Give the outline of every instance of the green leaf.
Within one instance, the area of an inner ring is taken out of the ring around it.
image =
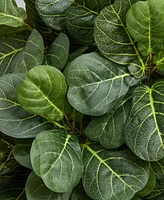
[[[27,111],[31,113],[43,116],[51,120],[59,121],[62,120],[66,110],[70,107],[67,102],[66,99],[67,86],[65,82],[65,78],[63,74],[57,69],[51,66],[41,65],[33,68],[27,73],[27,77],[25,79],[20,85],[17,92],[17,99],[21,106]]]
[[[100,1],[94,0],[74,0],[73,3],[68,9],[66,13],[66,22],[67,28],[71,36],[79,43],[86,44],[90,44],[94,43],[94,38],[93,33],[95,20],[99,12],[106,6],[111,4],[113,2],[110,0],[98,0]]]
[[[130,34],[138,43],[138,48],[142,55],[146,56],[152,53],[154,54],[159,52],[163,47],[164,43],[163,39],[164,35],[163,31],[164,27],[163,11],[164,7],[164,1],[160,0],[158,1],[150,0],[144,1],[146,2],[139,1],[130,7],[130,8],[127,13],[126,20],[128,30]]]
[[[43,39],[39,32],[37,30],[33,29],[24,48],[15,56],[12,62],[11,68],[13,73],[23,73],[28,71],[35,66],[40,65],[42,64],[44,55],[44,44]]]
[[[24,32],[15,34],[0,39],[0,76],[5,75],[3,74],[9,73],[11,72],[11,68],[12,62],[15,56],[16,55],[22,50],[25,45],[29,35],[29,32]]]
[[[163,141],[164,127],[163,123],[164,107],[164,102],[163,98],[164,94],[164,81],[162,80],[152,85],[151,89],[150,87],[143,85],[139,86],[134,90],[132,100],[132,107],[129,115],[129,119],[127,121],[127,125],[125,131],[125,137],[126,143],[129,147],[136,155],[142,159],[150,161],[156,161],[164,157],[164,146]]]
[[[149,174],[149,170],[148,163],[140,159],[133,154],[129,149],[125,149],[107,150],[102,148],[99,144],[95,143],[90,145],[86,144],[83,145],[83,153],[84,165],[85,169],[84,171],[83,182],[84,188],[88,195],[95,200],[107,200],[111,199],[116,200],[114,199],[121,200],[130,200],[134,196],[136,192],[140,191],[146,184],[148,180]]]
[[[14,147],[13,154],[14,158],[23,166],[27,168],[32,169],[30,158],[30,154],[31,144],[18,144]]]
[[[46,56],[47,62],[47,64],[55,67],[60,70],[62,70],[64,67],[68,59],[70,46],[69,38],[63,33],[60,33],[59,35],[54,41],[50,47],[47,53],[47,58]]]
[[[6,26],[16,27],[23,26],[25,24],[24,21],[26,18],[27,17],[26,14],[25,10],[22,8],[18,8],[16,5],[15,1],[13,0],[1,0],[0,13],[0,27],[1,29],[1,25],[3,27],[2,25],[8,25]]]
[[[25,185],[27,177],[29,173],[28,170],[27,170],[23,168],[18,168],[18,169],[11,173],[9,173],[6,175],[0,176],[0,195],[0,199],[3,200],[10,200],[8,199],[15,200],[26,200],[25,191]]]
[[[38,199],[43,200],[69,200],[70,193],[56,193],[48,189],[45,185],[40,177],[36,176],[36,174],[32,171],[29,176],[26,183],[25,190],[26,195],[28,200],[34,200]]]
[[[68,99],[70,103],[75,109],[84,114],[97,116],[102,115],[110,111],[120,99],[125,96],[130,87],[137,84],[138,80],[131,76],[126,67],[121,66],[110,61],[105,58],[98,53],[91,53],[80,56],[71,62],[68,70],[67,77],[67,81],[69,86],[68,95]]]
[[[11,73],[13,74],[7,74],[1,77],[0,78],[0,129],[3,133],[12,137],[19,138],[26,138],[35,137],[36,134],[41,131],[49,129],[53,127],[53,125],[49,124],[49,122],[42,119],[42,118],[35,116],[37,115],[32,115],[23,110],[21,106],[17,103],[16,96],[17,88],[20,83],[24,80],[25,74],[17,74]]]
[[[72,1],[70,0],[64,1],[66,0],[51,0],[47,1],[41,0],[35,0],[35,2],[36,8],[40,16],[45,23],[47,25],[51,27],[56,30],[60,31],[66,28],[65,21],[65,14],[67,9],[72,3]]]
[[[127,1],[121,0],[116,0],[113,4],[104,8],[99,14],[97,18],[95,23],[94,34],[95,41],[101,53],[107,58],[118,64],[127,65],[129,69],[133,76],[137,77],[135,78],[140,78],[144,76],[145,72],[145,66],[143,60],[140,55],[137,49],[136,45],[130,36],[127,30],[126,25],[126,13],[130,6],[138,0],[131,0]]]
[[[157,54],[153,55],[153,63],[156,65],[157,69],[158,70],[163,71],[164,69],[164,51],[162,50],[163,51],[159,51]]]
[[[120,105],[115,109],[108,113],[102,116],[95,117],[89,124],[86,128],[85,131],[86,136],[93,141],[98,141],[104,148],[109,149],[117,148],[123,144],[124,144],[124,139],[123,132],[124,134],[124,129],[126,122],[129,110],[130,110],[130,102],[127,100],[131,99],[129,97],[118,104]]]
[[[82,155],[81,150],[77,138],[66,133],[68,132],[61,130],[44,131],[38,134],[34,140],[32,146],[30,156],[31,154],[31,160],[33,169],[38,176],[42,178],[46,186],[51,190],[55,192],[70,192],[77,185],[81,178],[83,173]]]

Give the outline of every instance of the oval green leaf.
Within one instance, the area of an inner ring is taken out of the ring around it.
[[[121,98],[125,96],[130,87],[138,83],[138,80],[131,76],[128,70],[124,67],[114,63],[108,60],[98,53],[91,53],[80,56],[71,62],[67,74],[67,81],[69,86],[68,95],[68,99],[70,103],[75,109],[84,114],[97,116],[102,115],[110,111],[116,104]]]
[[[143,161],[134,155],[129,149],[125,149],[107,150],[102,148],[99,144],[95,143],[90,145],[86,144],[83,145],[83,153],[84,165],[85,169],[84,171],[83,182],[84,188],[88,195],[95,200],[107,200],[111,199],[124,200],[131,200],[135,193],[141,190],[146,184],[148,180],[149,176],[149,167],[147,162]]]
[[[75,136],[68,135],[66,131],[60,130],[45,131],[38,134],[34,140],[31,149],[31,161],[33,169],[38,176],[41,177],[46,186],[51,190],[55,192],[70,192],[77,185],[81,178],[83,173],[82,153],[77,139]]]
[[[107,58],[111,60],[116,63],[120,64],[127,65],[131,73],[137,78],[141,78],[145,73],[145,66],[143,60],[140,55],[137,49],[136,45],[130,36],[127,30],[126,25],[126,13],[130,6],[138,0],[131,0],[127,1],[121,0],[116,0],[113,4],[106,7],[100,12],[97,18],[95,23],[94,34],[95,41],[101,53]]]
[[[46,65],[40,65],[42,66],[37,66],[31,69],[27,74],[27,75],[26,79],[22,82],[18,88],[17,93],[17,99],[21,106],[27,111],[31,113],[43,116],[51,120],[59,121],[63,119],[63,116],[69,107],[70,107],[66,100],[67,85],[66,84],[64,75],[57,69],[54,67]]]
[[[28,177],[27,182],[26,180],[25,192],[28,200],[38,200],[36,199],[43,200],[69,200],[70,193],[56,193],[48,189],[45,185],[40,177],[39,177],[32,171]]]
[[[163,118],[164,114],[164,81],[162,80],[157,82],[150,88],[144,85],[139,86],[134,90],[132,100],[132,106],[127,123],[125,131],[125,139],[126,143],[129,147],[136,155],[142,159],[149,161],[156,161],[164,157],[164,136],[163,138],[164,130]]]

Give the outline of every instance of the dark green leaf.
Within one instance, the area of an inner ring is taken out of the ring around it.
[[[80,56],[71,62],[68,70],[67,77],[67,81],[69,86],[68,95],[68,99],[70,103],[75,109],[84,114],[97,116],[102,115],[110,111],[120,99],[125,96],[130,87],[137,84],[138,80],[131,76],[126,67],[121,66],[110,61],[103,57],[98,53],[91,53]]]
[[[20,83],[24,80],[25,74],[17,74],[11,73],[13,74],[8,74],[1,77],[0,80],[0,131],[1,131],[7,135],[18,138],[26,138],[35,137],[36,134],[44,130],[52,128],[52,125],[47,122],[48,121],[43,120],[39,117],[30,114],[23,110],[17,102],[16,97],[17,88]]]
[[[157,54],[153,55],[153,63],[156,64],[157,68],[157,70],[161,70],[160,71],[162,70],[163,72],[164,68],[164,51],[159,51]]]
[[[163,36],[164,38],[164,31],[163,33],[164,25],[163,11],[164,9],[164,1],[162,0],[155,1],[153,0],[148,0],[144,2],[140,1],[131,6],[127,13],[126,20],[127,27],[130,34],[138,43],[138,48],[141,53],[145,56],[150,55],[148,54],[152,53],[154,54],[159,52],[163,47],[164,43]]]
[[[62,70],[64,67],[68,59],[69,53],[70,44],[69,39],[64,33],[60,33],[59,35],[54,41],[50,47],[47,53],[47,64],[55,67],[60,70]]]
[[[47,25],[51,27],[56,30],[60,31],[66,28],[65,21],[65,14],[67,9],[72,3],[72,1],[70,0],[64,1],[66,0],[51,0],[47,1],[43,0],[35,0],[35,2],[36,8],[40,16],[45,23]]]
[[[33,142],[30,155],[31,157],[32,166],[36,174],[43,179],[43,181],[47,187],[51,190],[55,192],[71,192],[73,188],[77,185],[81,178],[83,173],[82,153],[77,139],[75,136],[68,135],[66,131],[60,130],[44,131],[37,135]]]
[[[70,193],[56,193],[48,189],[45,185],[40,177],[36,176],[36,174],[32,171],[27,180],[25,188],[26,195],[28,200],[38,200],[36,199],[43,200],[69,200]]]
[[[148,180],[149,174],[149,170],[148,163],[142,160],[137,157],[128,149],[123,149],[109,150],[103,149],[100,145],[95,143],[90,145],[86,144],[83,145],[83,153],[84,165],[85,169],[84,171],[83,182],[84,188],[88,195],[95,200],[107,200],[111,199],[116,200],[130,200],[134,196],[136,192],[140,191],[146,184]]]
[[[33,29],[24,48],[17,54],[13,60],[11,66],[13,74],[14,73],[24,73],[28,71],[35,66],[40,65],[42,64],[44,55],[44,44],[43,39],[40,34],[39,32],[34,29]]]
[[[127,123],[125,134],[125,138],[126,142],[129,147],[136,155],[142,159],[150,161],[156,161],[164,157],[164,146],[163,142],[164,138],[163,139],[164,129],[163,117],[164,109],[164,81],[162,80],[157,82],[150,88],[144,85],[139,86],[134,90],[132,100],[132,106]]]
[[[121,0],[116,0],[113,4],[104,8],[99,14],[96,21],[95,26],[94,34],[96,43],[101,53],[106,57],[116,63],[120,64],[127,65],[131,73],[137,78],[141,78],[145,73],[145,66],[143,61],[137,49],[136,45],[132,39],[127,31],[126,26],[126,19],[125,21],[127,11],[133,3],[134,3],[138,0],[131,0],[127,1]]]
[[[17,92],[17,97],[18,101],[23,108],[27,111],[31,113],[44,116],[51,120],[59,121],[63,119],[63,116],[66,110],[70,107],[67,102],[66,99],[67,86],[65,82],[65,78],[63,74],[57,69],[51,66],[41,65],[33,68],[27,73],[27,77],[26,78],[20,85]]]

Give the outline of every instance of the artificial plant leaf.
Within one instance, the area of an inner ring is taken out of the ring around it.
[[[14,157],[17,161],[18,162],[23,166],[27,168],[32,169],[30,158],[30,154],[31,144],[16,144],[15,148],[14,146],[13,155]]]
[[[126,67],[116,64],[105,58],[100,54],[95,52],[93,53],[85,54],[73,60],[70,64],[67,75],[67,82],[69,87],[68,94],[68,99],[70,103],[75,109],[84,114],[97,116],[102,115],[110,111],[114,106],[121,98],[125,96],[130,87],[137,84],[138,80],[131,76]]]
[[[59,121],[63,119],[63,116],[69,107],[70,107],[66,99],[67,86],[65,82],[65,78],[63,74],[57,69],[54,67],[46,65],[41,65],[33,68],[27,73],[27,77],[25,79],[20,85],[17,92],[17,99],[21,106],[27,111],[31,113],[43,116],[51,120]]]
[[[131,73],[132,74],[137,78],[141,78],[145,73],[145,66],[143,60],[140,55],[137,49],[136,45],[130,36],[127,30],[126,25],[126,13],[133,3],[134,3],[138,0],[131,0],[127,1],[121,0],[116,0],[113,4],[106,7],[100,12],[97,18],[95,23],[94,34],[95,41],[101,53],[107,58],[111,60],[116,63],[120,64],[127,65]]]
[[[29,172],[27,169],[20,167],[18,169],[11,173],[10,173],[0,176],[0,199],[3,200],[10,200],[8,199],[15,200],[26,200],[25,191],[25,186],[26,180],[28,176]]]
[[[35,199],[44,200],[69,200],[70,193],[56,193],[51,190],[48,189],[45,185],[40,177],[39,177],[32,171],[28,177],[25,188],[25,192],[28,200],[37,200]]]
[[[33,169],[36,174],[43,179],[43,181],[47,187],[51,190],[55,192],[71,192],[73,188],[77,185],[81,178],[83,173],[82,153],[81,152],[80,146],[76,137],[72,135],[67,134],[66,130],[58,129],[60,130],[44,131],[37,135],[32,144],[31,151],[30,156],[31,154],[31,160]]]
[[[35,66],[40,65],[42,64],[44,56],[44,44],[43,39],[39,32],[37,30],[33,29],[27,41],[25,46],[14,58],[11,65],[12,71],[14,73],[24,73],[28,71]]]
[[[148,180],[149,174],[149,168],[148,163],[142,160],[137,157],[127,148],[123,149],[109,150],[103,149],[97,142],[92,144],[83,144],[83,152],[84,168],[83,182],[84,188],[86,192],[89,196],[95,200],[107,200],[112,199],[123,200],[130,200],[134,196],[136,192],[140,191],[146,184]]]
[[[10,73],[12,74],[7,74],[0,77],[0,131],[9,136],[17,138],[26,138],[35,137],[36,134],[41,131],[49,129],[53,127],[49,122],[35,115],[32,115],[25,111],[23,109],[17,102],[16,97],[17,88],[20,83],[24,80],[25,76],[25,74],[18,74]]]
[[[60,33],[56,39],[54,40],[52,44],[48,50],[46,58],[47,60],[47,64],[55,67],[60,70],[62,70],[64,67],[68,59],[70,46],[69,38],[63,33]]]
[[[157,69],[157,70],[162,71],[164,70],[164,51],[162,50],[163,51],[159,51],[157,54],[153,55],[153,62]]]
[[[65,20],[65,14],[67,9],[72,3],[72,1],[70,0],[64,1],[66,0],[50,0],[46,1],[42,0],[35,0],[36,9],[38,12],[40,16],[45,23],[47,25],[51,27],[56,30],[60,31],[64,29],[66,29]]]
[[[108,113],[102,116],[95,117],[88,125],[85,130],[85,133],[87,137],[93,141],[98,141],[104,148],[108,149],[112,149],[117,148],[122,145],[124,144],[124,139],[123,132],[124,134],[124,129],[129,111],[130,109],[130,103],[129,101],[130,97],[125,98],[127,99],[122,100],[122,102],[119,102],[119,106],[115,107],[117,108]]]
[[[126,16],[126,20],[127,28],[130,34],[134,39],[134,40],[138,42],[138,46],[139,52],[143,54],[141,55],[147,56],[151,53],[155,54],[159,52],[159,50],[163,49],[164,41],[164,32],[162,31],[164,28],[164,20],[163,15],[164,5],[164,1],[162,0],[157,1],[151,0],[144,1],[146,2],[139,1],[132,5],[128,11]]]
[[[98,0],[100,1],[94,0],[74,0],[72,5],[67,9],[66,16],[66,22],[67,28],[72,38],[73,37],[79,43],[86,44],[90,44],[94,43],[94,38],[93,33],[95,20],[99,12],[106,6],[110,5],[113,1],[111,0]]]
[[[125,139],[126,143],[129,147],[136,155],[142,159],[149,161],[156,161],[164,157],[164,146],[163,142],[164,126],[163,120],[164,110],[164,81],[162,80],[153,84],[151,88],[145,85],[143,85],[136,87],[133,93],[132,98],[132,105],[125,131]]]
[[[81,180],[80,182],[74,189],[71,194],[71,196],[70,200],[92,200],[86,193],[83,186]]]
[[[26,18],[27,17],[26,14],[25,10],[22,8],[17,7],[16,2],[15,4],[15,0],[1,0],[0,13],[0,28],[4,25],[12,27],[16,27],[23,26],[25,24],[24,21]]]
[[[11,68],[12,62],[15,56],[16,55],[22,50],[25,45],[27,40],[28,40],[29,32],[21,32],[23,33],[19,33],[8,36],[0,39],[0,76],[3,76],[1,75],[9,73],[11,72]]]

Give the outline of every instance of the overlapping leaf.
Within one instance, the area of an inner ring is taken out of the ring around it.
[[[164,9],[164,1],[160,0],[158,1],[150,0],[144,1],[146,2],[139,1],[130,7],[130,8],[127,13],[126,21],[128,30],[133,38],[138,42],[138,46],[139,50],[144,56],[147,56],[151,53],[155,54],[156,53],[157,53],[163,48],[164,44],[164,31],[163,33],[164,25],[163,11]]]
[[[70,192],[77,185],[81,178],[83,173],[82,153],[78,142],[77,138],[66,133],[66,131],[60,130],[55,130],[53,131],[45,131],[38,134],[33,142],[30,155],[31,157],[32,166],[36,174],[43,179],[43,181],[47,187],[51,190],[55,192]]]
[[[125,0],[116,0],[113,4],[104,8],[99,14],[97,18],[95,23],[94,34],[95,41],[101,53],[106,57],[116,63],[127,65],[130,71],[136,78],[141,78],[143,75],[144,77],[145,69],[144,63],[137,49],[136,45],[132,39],[127,31],[126,24],[126,13],[130,6],[138,0],[123,1]]]
[[[14,58],[11,65],[12,71],[12,72],[17,73],[24,73],[28,71],[35,66],[40,65],[42,64],[44,55],[44,44],[43,39],[39,32],[37,30],[33,29],[33,30],[31,33],[25,46]]]
[[[5,38],[0,39],[0,76],[4,75],[2,74],[10,73],[11,71],[11,65],[13,60],[15,56],[16,55],[22,50],[25,45],[29,35],[29,32],[23,32],[19,34],[14,34]]]
[[[43,116],[51,120],[59,121],[63,119],[64,114],[68,111],[70,107],[66,99],[67,86],[65,82],[65,78],[63,74],[57,69],[54,67],[46,65],[41,65],[33,68],[27,73],[27,77],[26,78],[20,85],[17,91],[17,99],[21,106],[27,111],[31,113]]]
[[[16,93],[18,85],[22,82],[25,76],[25,74],[17,74],[11,73],[13,74],[8,74],[1,77],[0,80],[0,131],[1,131],[7,135],[17,138],[26,138],[35,137],[35,136],[38,132],[52,128],[52,124],[51,126],[47,121],[43,120],[35,115],[32,115],[23,110],[21,106],[17,103],[16,97]]]
[[[70,46],[69,38],[63,33],[60,33],[58,37],[54,40],[52,44],[48,50],[46,58],[47,62],[47,64],[55,67],[60,70],[62,70],[64,67],[68,59]]]
[[[136,192],[140,191],[146,184],[148,180],[149,174],[149,170],[148,163],[142,160],[137,157],[128,149],[107,150],[102,148],[100,145],[95,143],[90,145],[86,144],[83,145],[83,153],[84,165],[85,169],[84,171],[83,182],[84,188],[88,195],[95,200],[107,200],[112,199],[123,200],[130,200],[134,196]]]
[[[91,53],[80,56],[71,62],[68,70],[67,81],[69,86],[68,95],[68,99],[71,104],[75,109],[84,114],[97,116],[102,115],[110,111],[120,99],[125,96],[130,87],[136,84],[140,80],[138,80],[131,76],[126,67],[121,66],[110,61],[103,57],[98,53]]]
[[[114,1],[108,0],[103,0],[99,1],[95,0],[75,0],[73,4],[69,7],[66,13],[66,22],[67,28],[69,32],[74,39],[80,43],[85,44],[87,44],[94,43],[94,39],[93,34],[95,20],[98,14],[105,6],[109,5]]]
[[[36,176],[36,174],[32,171],[29,176],[26,183],[25,189],[26,195],[28,200],[34,200],[39,199],[46,200],[69,200],[70,193],[56,193],[48,189],[45,185],[40,177]]]
[[[66,0],[47,0],[49,1],[41,0],[36,0],[35,2],[36,8],[40,16],[45,23],[47,25],[51,27],[56,30],[60,31],[66,28],[65,21],[65,14],[67,9],[72,3],[72,1],[70,0],[64,1]]]
[[[164,128],[163,118],[164,108],[164,80],[156,82],[151,88],[144,85],[139,86],[134,90],[132,102],[132,106],[126,128],[125,132],[125,136],[126,142],[129,147],[136,155],[142,159],[150,161],[156,161],[164,157]]]
[[[117,148],[123,144],[124,144],[124,139],[123,132],[124,134],[124,129],[129,111],[130,109],[129,97],[121,102],[119,102],[119,106],[117,108],[110,112],[102,116],[96,117],[91,121],[85,130],[85,133],[87,137],[93,141],[98,141],[104,148],[109,149]]]

